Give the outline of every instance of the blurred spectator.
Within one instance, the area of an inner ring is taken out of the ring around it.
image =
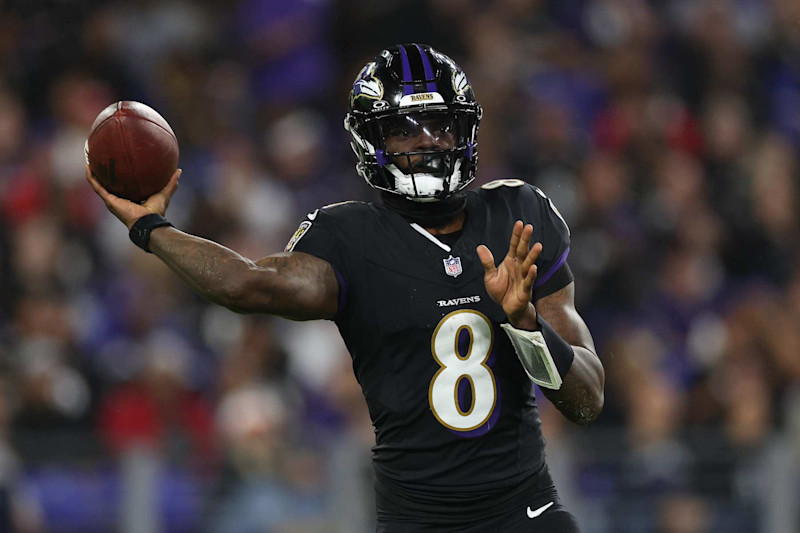
[[[172,463],[188,463],[196,467],[208,468],[213,466],[213,433],[212,410],[202,397],[189,388],[188,366],[190,362],[189,346],[172,334],[154,331],[145,342],[141,373],[133,382],[113,391],[104,399],[100,409],[100,430],[111,449],[118,453],[142,446],[155,449]]]
[[[14,418],[14,428],[39,432],[43,437],[49,429],[85,428],[92,422],[90,409],[93,400],[87,378],[87,370],[75,349],[69,304],[63,297],[56,294],[29,294],[18,300],[10,346],[12,350],[12,367],[16,372],[15,384],[18,403]]]
[[[251,83],[255,99],[263,106],[274,109],[279,106],[326,99],[327,91],[321,90],[330,84],[333,76],[334,61],[327,43],[331,33],[326,22],[332,4],[328,1],[309,1],[245,0],[239,3],[234,22],[237,37],[240,41],[244,57],[248,60],[251,71]]]
[[[289,426],[293,415],[276,390],[272,387],[253,385],[232,390],[220,402],[217,421],[225,448],[228,452],[226,458],[226,468],[217,491],[216,500],[208,530],[229,533],[259,531],[273,532],[290,531],[323,531],[325,527],[324,508],[317,478],[320,474],[316,457],[309,452],[292,446]]]
[[[706,504],[702,498],[689,494],[678,494],[666,497],[659,502],[659,524],[656,530],[660,533],[705,533],[711,530],[711,523],[710,514]]]
[[[35,533],[43,530],[42,512],[39,502],[24,481],[22,465],[12,445],[10,431],[11,411],[9,403],[10,392],[8,384],[4,380],[0,382],[0,530],[24,533]]]

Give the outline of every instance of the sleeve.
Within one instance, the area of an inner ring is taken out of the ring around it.
[[[324,260],[331,265],[337,278],[339,287],[338,306],[337,312],[333,320],[337,321],[344,312],[347,304],[347,275],[348,271],[346,258],[346,254],[337,235],[335,224],[323,211],[318,210],[309,214],[300,224],[285,247],[285,252],[300,252],[309,254]]]
[[[574,280],[573,276],[567,262],[570,250],[570,230],[565,220],[553,203],[543,192],[536,187],[532,187],[538,204],[538,214],[539,226],[534,235],[544,247],[537,262],[538,272],[537,278],[534,284],[533,297],[534,301],[549,295],[561,289]]]

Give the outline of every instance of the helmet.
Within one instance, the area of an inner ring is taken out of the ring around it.
[[[477,132],[482,112],[464,72],[452,59],[427,45],[405,44],[386,49],[364,67],[355,79],[349,97],[345,128],[352,136],[351,145],[358,158],[357,171],[373,188],[417,202],[444,200],[462,190],[474,179],[477,161]]]

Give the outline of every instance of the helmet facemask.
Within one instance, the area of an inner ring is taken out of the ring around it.
[[[360,120],[349,120],[349,129],[354,138],[353,147],[361,162],[357,166],[359,173],[375,188],[416,201],[423,202],[441,200],[463,189],[473,180],[476,160],[475,141],[477,132],[478,114],[475,109],[457,109],[442,107],[437,109],[428,109],[389,113]]]

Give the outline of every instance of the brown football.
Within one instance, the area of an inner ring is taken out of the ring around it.
[[[96,179],[112,194],[136,202],[143,201],[163,188],[177,168],[179,156],[179,146],[172,128],[160,114],[145,104],[132,101],[120,101],[106,107],[96,118],[91,128],[85,147],[86,159]]]

